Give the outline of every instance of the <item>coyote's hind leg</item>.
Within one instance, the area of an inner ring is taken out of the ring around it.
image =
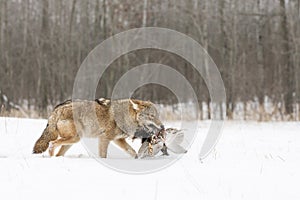
[[[50,156],[53,156],[56,148],[62,145],[65,146],[63,145],[68,145],[72,146],[71,145],[78,142],[79,140],[80,142],[80,138],[77,134],[77,136],[65,138],[60,138],[54,141],[50,142],[49,151]],[[69,149],[64,149],[64,148],[61,150],[66,152]],[[58,154],[60,153],[59,151]]]
[[[59,151],[56,155],[57,156],[64,156],[67,151],[69,150],[72,145],[62,145]]]

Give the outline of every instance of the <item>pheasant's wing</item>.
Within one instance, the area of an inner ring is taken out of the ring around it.
[[[179,154],[185,153],[188,151],[179,145],[183,142],[184,138],[184,134],[183,132],[179,130],[178,132],[178,130],[174,133],[169,133],[166,135],[166,139],[165,143],[168,149],[174,153]]]
[[[141,158],[154,156],[160,152],[163,147],[163,146],[162,142],[160,142],[156,144],[152,145],[153,152],[152,156],[149,152],[149,148],[148,150],[149,144],[149,142],[144,142],[140,148],[138,152],[138,158]]]
[[[169,146],[175,143],[176,144],[180,144],[182,143],[184,139],[184,135],[183,131],[179,130],[177,130],[173,133],[168,133],[166,136],[166,142],[165,140],[166,146],[170,145]]]
[[[153,148],[153,154],[154,156],[158,154],[163,148],[163,143],[161,142],[158,143],[152,146]]]
[[[177,144],[174,144],[167,146],[168,149],[174,153],[179,154],[187,153],[187,150],[186,150],[181,146]]]
[[[149,142],[146,142],[142,143],[142,144],[138,152],[138,158],[143,158],[147,156],[148,154],[148,148]]]

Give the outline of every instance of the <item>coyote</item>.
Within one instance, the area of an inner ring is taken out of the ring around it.
[[[91,137],[98,138],[99,142],[99,156],[103,158],[107,158],[107,151],[109,143],[112,141],[122,149],[128,153],[133,157],[137,158],[137,154],[133,148],[124,140],[129,137],[130,138],[143,137],[147,138],[151,136],[151,134],[159,131],[164,128],[159,118],[158,112],[153,103],[146,101],[132,99],[112,100],[107,100],[102,98],[94,101],[89,101],[83,100],[73,101],[69,100],[56,106],[48,119],[48,123],[39,139],[37,140],[33,149],[33,153],[42,153],[48,149],[50,156],[53,156],[56,148],[62,146],[56,156],[63,156],[72,145],[80,141],[80,137]],[[76,124],[73,116],[74,108],[80,116]],[[143,131],[145,135],[135,135],[140,129],[148,131]],[[96,113],[96,119],[94,119],[92,113]]]

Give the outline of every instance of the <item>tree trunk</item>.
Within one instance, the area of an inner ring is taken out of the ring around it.
[[[51,81],[51,78],[47,76],[48,60],[47,51],[48,53],[50,49],[49,40],[49,11],[49,2],[48,0],[44,0],[43,2],[42,0],[42,23],[40,35],[40,44],[41,52],[39,72],[39,92],[38,96],[39,100],[39,107],[42,112],[42,116],[46,115],[45,114],[45,110],[48,104],[48,92],[49,78]]]
[[[143,2],[143,14],[142,23],[142,27],[146,27],[147,23],[147,6],[148,2],[149,1],[145,0]]]
[[[265,79],[264,74],[265,72],[264,67],[265,69],[264,62],[264,49],[263,44],[264,36],[263,31],[265,22],[264,21],[263,16],[259,16],[258,18],[258,22],[256,32],[256,39],[257,45],[256,43],[257,49],[257,58],[258,72],[257,76],[258,80],[258,90],[259,110],[259,121],[263,121],[264,119],[265,110],[264,103],[265,89],[264,91],[265,85],[264,81]],[[259,0],[257,0],[257,9],[259,13],[264,13],[262,8],[261,7],[261,1]]]
[[[220,18],[221,42],[222,40],[221,60],[223,64],[225,81],[226,95],[226,115],[229,119],[233,119],[232,95],[232,93],[231,77],[234,74],[230,74],[231,70],[230,61],[231,57],[231,51],[229,43],[228,34],[226,27],[225,5],[226,1],[224,0],[220,0],[218,6]]]
[[[279,0],[280,2],[281,14],[281,24],[280,22],[282,39],[282,58],[283,64],[282,62],[283,70],[283,80],[284,98],[284,102],[285,110],[286,114],[291,116],[293,113],[293,102],[294,82],[294,78],[293,73],[294,75],[294,69],[293,64],[291,61],[290,45],[289,32],[287,18],[285,3],[285,0]]]

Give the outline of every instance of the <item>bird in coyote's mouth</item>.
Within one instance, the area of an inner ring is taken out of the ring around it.
[[[138,153],[138,157],[141,158],[149,156],[152,157],[159,153],[159,151],[162,151],[162,155],[169,155],[168,150],[169,150],[174,153],[179,154],[185,153],[188,151],[179,145],[183,142],[184,136],[183,130],[179,130],[174,128],[170,128],[164,129],[164,126],[163,128],[155,133],[149,134],[152,136],[145,138],[142,139],[142,145],[139,150]]]

